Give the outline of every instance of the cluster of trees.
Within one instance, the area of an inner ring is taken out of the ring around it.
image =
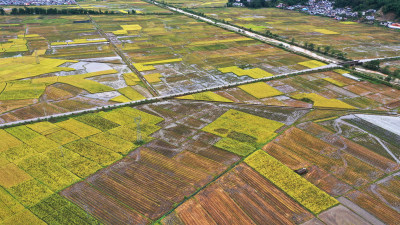
[[[16,15],[37,14],[49,15],[58,14],[67,15],[88,14],[114,14],[114,11],[104,11],[98,10],[76,9],[67,9],[47,8],[49,9],[37,7],[31,8],[26,7],[24,8],[13,8],[11,12],[12,15]]]
[[[378,9],[382,8],[382,9],[384,13],[392,12],[396,14],[396,16],[400,16],[400,1],[396,0],[336,0],[335,2],[335,6],[341,8],[346,7],[350,7],[355,11],[361,11],[369,9]]]
[[[3,8],[0,8],[0,15],[5,15],[5,12]]]
[[[392,80],[394,78],[399,78],[400,80],[400,69],[398,69],[392,72],[389,66],[386,66],[382,68],[380,65],[382,63],[378,60],[374,60],[376,61],[370,61],[363,64],[363,66],[369,69],[381,72],[388,75],[385,80],[388,81]]]

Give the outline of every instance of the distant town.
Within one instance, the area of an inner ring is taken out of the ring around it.
[[[303,5],[299,4],[290,6],[283,3],[279,3],[276,7],[281,9],[292,10],[300,11],[308,14],[315,15],[325,16],[330,17],[342,21],[358,19],[362,19],[366,22],[372,23],[376,21],[377,10],[373,9],[369,9],[361,12],[357,12],[353,11],[350,7],[342,8],[334,8],[334,1],[322,0],[309,0],[307,4]],[[400,29],[400,24],[389,21],[379,21],[380,25],[395,29]],[[233,3],[232,6],[243,7],[244,6],[241,0],[236,0],[236,3]],[[247,0],[248,2],[253,0]]]

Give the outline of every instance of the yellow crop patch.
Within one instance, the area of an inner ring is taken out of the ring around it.
[[[101,132],[102,131],[95,128],[78,121],[74,119],[68,119],[68,120],[56,123],[56,125],[77,135],[80,137],[85,137],[93,135]]]
[[[330,31],[332,30],[322,29],[315,29],[314,31],[319,33],[326,34],[340,34],[338,32]]]
[[[6,188],[9,188],[17,185],[28,180],[32,179],[32,177],[24,171],[19,168],[14,164],[10,163],[1,167],[0,168],[0,175],[1,173],[0,180],[0,186],[2,186]]]
[[[241,140],[246,139],[248,143],[261,144],[265,142],[276,135],[275,131],[285,124],[279,122],[239,111],[231,109],[216,120],[205,127],[201,130],[223,137],[236,138]]]
[[[126,102],[130,102],[131,100],[123,95],[122,95],[115,97],[109,100],[116,102],[124,103]]]
[[[0,206],[1,207],[0,214],[1,215],[0,220],[0,224],[4,224],[5,221],[9,221],[14,216],[26,208],[22,205],[8,193],[2,188],[0,186],[0,197],[1,201]]]
[[[356,109],[356,107],[350,105],[339,100],[335,99],[328,99],[324,97],[314,93],[300,93],[302,94],[297,94],[290,97],[301,100],[309,100],[313,102],[314,107],[320,107],[333,108],[352,109]]]
[[[20,82],[13,82],[7,83],[7,85],[3,91],[0,95],[0,100],[15,100],[32,99],[36,99],[38,98],[44,93],[46,86],[45,84],[34,84],[30,82],[32,81],[22,81]]]
[[[109,91],[113,91],[114,89],[110,87],[97,82],[92,80],[87,80],[86,78],[103,75],[116,73],[119,71],[113,70],[106,70],[104,71],[99,71],[90,73],[74,75],[49,77],[33,79],[32,82],[33,83],[39,84],[43,83],[47,85],[48,85],[59,82],[59,83],[63,83],[71,85],[86,90],[91,93],[96,93]]]
[[[41,220],[30,211],[27,209],[25,209],[23,210],[3,221],[2,225],[18,225],[29,224],[42,225],[46,225],[46,223]]]
[[[107,42],[107,39],[103,38],[98,38],[100,39],[75,39],[71,41],[61,42],[54,42],[50,44],[53,46],[61,45],[78,44],[95,43],[103,42]]]
[[[4,43],[0,43],[0,52],[21,52],[28,51],[27,44],[26,46],[27,42],[24,38],[19,38],[15,39],[9,39],[8,42]]]
[[[346,86],[346,84],[342,82],[336,80],[332,78],[325,78],[323,79],[337,86],[341,87]]]
[[[22,24],[0,24],[0,27],[13,26],[19,26]]]
[[[145,99],[145,97],[137,91],[134,89],[130,87],[124,87],[126,88],[118,89],[118,93],[119,92],[129,99],[130,100],[132,101]]]
[[[22,144],[22,142],[10,134],[3,130],[0,130],[0,135],[1,139],[0,144],[0,152],[5,151],[13,147],[15,147]]]
[[[142,28],[141,26],[137,24],[132,24],[134,25],[120,25],[122,28],[122,30],[112,31],[112,33],[114,33],[116,35],[128,34],[128,31],[134,31],[141,30]]]
[[[179,99],[196,100],[205,101],[209,101],[228,102],[232,102],[232,101],[222,96],[210,91],[205,91],[207,92],[196,93],[191,95],[188,95],[177,97]]]
[[[0,82],[2,82],[20,79],[32,77],[44,74],[62,71],[72,71],[76,69],[65,67],[58,67],[61,65],[68,62],[78,62],[73,60],[67,60],[46,58],[38,57],[39,64],[37,62],[36,57],[32,56],[22,56],[24,57],[2,58],[0,61]]]
[[[327,64],[324,63],[316,60],[308,60],[310,61],[306,61],[298,63],[299,64],[309,68],[315,68],[327,65]]]
[[[233,42],[246,41],[252,40],[254,39],[243,37],[242,38],[228,39],[217,40],[207,41],[200,41],[191,43],[190,46],[194,46],[207,45],[217,44]]]
[[[27,124],[26,126],[35,131],[39,133],[44,135],[49,134],[61,129],[52,123],[45,121],[41,122],[31,124]]]
[[[133,64],[136,69],[141,72],[144,71],[154,70],[155,68],[155,67],[151,65],[164,64],[166,64],[175,62],[179,62],[182,61],[182,58],[179,58],[175,59],[171,59],[155,61],[139,63],[135,63]]]
[[[340,204],[337,200],[318,188],[314,185],[274,158],[262,150],[258,150],[244,160],[246,164],[247,164],[273,183],[282,190],[301,204],[312,212],[317,214],[335,205]]]
[[[135,85],[141,81],[139,77],[134,73],[126,73],[124,74],[123,75],[124,79],[127,85],[131,86]]]
[[[359,24],[356,22],[348,21],[344,21],[339,23],[349,25],[354,24]]]
[[[279,95],[283,94],[283,93],[269,85],[263,82],[256,82],[258,83],[254,83],[243,85],[237,86],[241,89],[253,96],[260,99]]]
[[[233,67],[229,67],[219,68],[218,70],[223,73],[227,73],[231,72],[237,75],[237,76],[241,76],[246,75],[255,79],[273,76],[273,74],[267,72],[259,68],[248,69],[246,70],[240,68],[236,66],[231,66]]]
[[[142,76],[150,83],[152,83],[161,82],[160,77],[161,77],[163,76],[159,73],[152,73],[154,74],[149,74]]]
[[[341,69],[335,69],[334,72],[341,74],[348,74],[349,72],[345,70]]]

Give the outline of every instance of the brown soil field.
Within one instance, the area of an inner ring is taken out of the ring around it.
[[[340,224],[351,224],[358,225],[369,224],[368,222],[347,208],[341,205],[340,205],[326,211],[322,213],[318,216],[323,222],[329,225]]]
[[[313,217],[310,213],[264,178],[245,164],[240,164],[224,175],[213,184],[200,192],[191,199],[187,201],[176,209],[174,214],[163,219],[161,223],[168,224],[176,224],[181,221],[187,224],[299,224],[309,220]]]
[[[360,186],[381,177],[384,173],[380,170],[344,152],[338,151],[338,148],[310,135],[299,129],[292,127],[283,134],[275,139],[273,142],[289,149],[312,163],[329,172],[351,185]]]
[[[371,196],[359,191],[354,191],[347,194],[346,197],[367,211],[375,216],[382,221],[388,224],[399,224],[400,222],[400,213],[378,200],[372,197]]]
[[[339,137],[329,130],[315,123],[309,122],[297,125],[303,130],[339,148],[346,147],[342,150],[359,159],[388,173],[393,172],[399,169],[399,166],[395,162],[384,157],[372,151],[367,148],[341,136]]]

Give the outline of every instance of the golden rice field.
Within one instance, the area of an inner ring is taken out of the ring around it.
[[[258,83],[255,83],[237,86],[241,89],[253,96],[260,99],[261,98],[265,98],[279,95],[283,94],[283,93],[265,83],[261,82],[256,82]]]
[[[266,142],[270,139],[276,136],[275,131],[285,124],[279,122],[259,117],[239,111],[231,109],[216,120],[202,129],[203,130],[216,135],[226,138],[230,138],[235,139],[239,141],[248,143],[255,146],[262,144]]]
[[[43,202],[55,193],[95,172],[100,169],[109,165],[118,160],[139,146],[136,141],[136,123],[132,118],[141,117],[141,125],[152,127],[152,131],[142,133],[143,143],[150,141],[149,135],[160,128],[156,124],[162,121],[162,118],[131,108],[121,108],[106,112],[87,114],[57,122],[39,122],[0,130],[0,136],[2,141],[0,145],[0,170],[2,175],[0,179],[2,204],[0,204],[1,214],[0,222],[14,221],[20,219],[24,222],[38,220],[30,211],[24,211],[24,207],[35,207]],[[20,218],[22,212],[28,218]],[[127,137],[126,132],[131,134]]]
[[[276,75],[325,66],[325,64],[185,16],[140,0],[127,1],[121,0],[102,1],[85,0],[75,4],[56,7],[113,10],[119,14],[91,16],[96,23],[87,22],[87,15],[46,15],[0,16],[0,123],[4,123],[96,107],[103,107],[95,112],[4,127],[0,131],[0,224],[266,224],[364,224],[375,219],[388,223],[397,223],[400,213],[395,210],[400,201],[397,159],[400,155],[399,138],[378,125],[365,123],[362,117],[398,112],[400,108],[399,90],[353,78],[345,68],[273,79]],[[205,0],[196,1],[166,0],[169,4],[192,9],[259,32],[268,30],[289,40],[295,38],[298,43],[313,43],[317,46],[331,45],[335,49],[346,51],[353,59],[396,55],[398,46],[397,33],[352,22],[343,22],[275,9],[225,8],[226,2]],[[152,101],[135,106],[107,109],[107,105],[142,100],[152,96],[153,91],[161,95],[183,93],[187,94]],[[211,91],[187,92],[243,81],[248,84]],[[300,176],[294,170],[307,167],[307,173]],[[355,205],[368,213],[355,214]],[[256,79],[269,77],[268,81],[250,83]],[[127,67],[125,57],[133,64]],[[128,14],[133,9],[138,15]],[[99,31],[95,24],[107,34]]]
[[[297,94],[290,97],[301,100],[305,99],[305,101],[309,100],[313,102],[313,106],[316,107],[336,108],[343,109],[356,109],[356,107],[350,105],[339,100],[335,99],[328,99],[317,94],[313,93],[300,93],[302,94]]]
[[[293,171],[271,156],[263,150],[258,150],[244,160],[249,166],[253,168],[258,172],[284,191],[312,212],[317,214],[339,203],[336,199],[330,196],[325,192],[321,190]]]
[[[357,81],[346,77],[341,74],[348,74],[349,72],[342,69],[332,71],[308,74],[265,82],[259,82],[212,92],[235,103],[245,103],[278,106],[298,107],[303,108],[315,107],[341,109],[367,109],[385,111],[396,110],[400,103],[397,96],[400,92],[397,90],[384,85],[372,84],[366,81]]]

